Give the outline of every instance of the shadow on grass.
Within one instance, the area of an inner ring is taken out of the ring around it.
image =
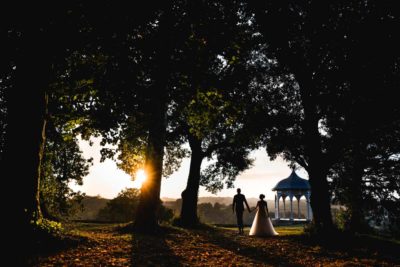
[[[189,236],[197,236],[201,238],[200,247],[204,243],[213,245],[248,259],[249,264],[253,263],[270,264],[274,266],[297,266],[319,262],[333,262],[340,259],[351,264],[363,260],[366,264],[381,265],[394,265],[399,264],[400,258],[398,254],[400,247],[399,243],[368,236],[354,236],[338,235],[329,240],[313,238],[305,235],[284,235],[276,237],[261,238],[237,235],[233,230],[222,229],[206,225],[202,225],[193,229],[187,229],[175,227],[163,227],[157,234],[149,235],[137,233],[133,234],[132,266],[182,266],[187,263],[186,253],[181,256],[177,256],[172,249],[173,245],[185,241],[190,240]]]
[[[349,236],[344,234],[334,237],[329,240],[320,240],[302,235],[292,235],[263,238],[257,242],[260,246],[251,243],[254,237],[236,237],[233,233],[228,235],[224,234],[220,229],[208,226],[204,226],[202,230],[196,232],[210,242],[220,247],[249,258],[259,262],[281,266],[298,266],[296,262],[301,256],[301,250],[304,253],[312,253],[312,257],[315,259],[321,258],[335,260],[339,259],[351,261],[355,257],[365,259],[377,260],[395,264],[400,264],[400,246],[398,243],[386,240],[381,240],[374,237],[366,236]],[[263,246],[262,244],[269,241],[273,243],[282,245],[286,248],[286,252],[282,252],[278,246],[272,244]],[[290,244],[290,248],[285,246]],[[254,241],[259,239],[255,237]]]
[[[155,234],[147,234],[135,232],[131,231],[132,235],[132,251],[131,266],[176,266],[178,267],[183,266],[181,262],[182,259],[173,253],[166,241],[169,229],[163,227]]]
[[[228,250],[234,253],[251,259],[261,263],[272,264],[275,266],[299,266],[298,264],[294,264],[288,259],[272,252],[267,254],[261,247],[251,246],[242,243],[235,240],[235,237],[227,236],[223,234],[220,230],[214,227],[207,226],[203,226],[201,230],[195,232],[209,242],[226,250]],[[272,239],[281,238],[279,237],[269,237]],[[237,238],[241,238],[243,237],[238,235]]]
[[[376,236],[360,235],[355,235],[342,233],[342,234],[335,238],[331,243],[323,242],[324,247],[328,248],[332,250],[340,251],[344,251],[349,254],[353,256],[366,258],[387,260],[395,262],[400,264],[400,244],[393,241],[383,239]],[[315,242],[315,240],[311,240],[310,242]]]
[[[90,242],[88,238],[80,236],[67,234],[68,233],[53,234],[42,231],[37,231],[30,237],[29,242],[25,242],[19,246],[18,255],[12,255],[15,259],[14,264],[17,264],[14,266],[32,266],[37,264],[39,257],[45,257],[59,252],[67,249],[76,247],[80,244]]]
[[[386,262],[400,264],[400,243],[376,236],[355,234],[341,231],[337,231],[334,235],[326,236],[325,237],[311,236],[304,235],[301,241],[302,245],[310,247],[319,246],[321,247],[320,253],[316,255],[320,256],[329,257],[333,259],[339,259],[350,260],[354,258],[369,260],[377,260]]]

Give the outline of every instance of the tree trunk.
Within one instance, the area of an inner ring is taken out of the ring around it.
[[[303,125],[305,154],[308,159],[308,171],[311,188],[311,205],[313,212],[314,223],[318,231],[329,233],[333,229],[333,225],[331,213],[329,186],[327,180],[327,174],[329,167],[322,152],[321,139],[318,129],[319,118],[318,117],[315,97],[317,92],[313,82],[313,74],[306,60],[311,61],[311,65],[318,65],[313,63],[311,59],[306,59],[302,57],[302,51],[295,51],[294,48],[289,47],[288,31],[290,24],[289,8],[286,2],[275,1],[269,5],[264,1],[255,1],[251,5],[256,16],[257,21],[261,26],[264,33],[268,37],[270,42],[277,50],[277,55],[279,62],[287,66],[291,72],[295,75],[296,79],[299,84],[302,104],[304,111],[304,120]],[[323,14],[318,15],[316,12],[316,19],[324,18]],[[279,21],[277,28],[276,21]],[[268,14],[264,11],[269,10]]]
[[[313,213],[313,221],[317,231],[317,233],[328,234],[332,232],[333,228],[333,224],[331,212],[331,200],[327,175],[329,166],[327,166],[326,157],[322,152],[321,141],[321,137],[318,128],[319,117],[318,117],[316,104],[314,99],[315,97],[316,90],[309,74],[300,66],[293,68],[296,69],[295,74],[297,80],[300,86],[300,92],[304,114],[304,121],[303,123],[305,152],[308,157],[308,168],[309,180],[311,188],[311,193],[310,202]]]
[[[315,99],[316,89],[311,79],[312,75],[308,73],[300,66],[296,66],[292,68],[300,87],[300,92],[302,104],[304,112],[304,118],[303,125],[305,154],[308,159],[308,166],[307,170],[309,175],[309,180],[311,188],[311,193],[310,202],[313,213],[313,222],[317,233],[325,235],[331,233],[333,229],[333,224],[331,210],[331,198],[327,176],[329,168],[327,161],[327,156],[322,151],[322,142],[318,127],[319,119]]]
[[[39,202],[40,172],[40,166],[43,155],[44,144],[45,140],[45,128],[46,124],[45,115],[47,100],[44,89],[48,84],[43,82],[40,86],[41,81],[34,81],[24,76],[25,81],[30,81],[30,85],[21,83],[7,93],[7,108],[8,122],[6,130],[6,141],[4,155],[4,172],[10,175],[11,181],[20,191],[21,206],[15,211],[25,219],[23,221],[40,218],[41,215]],[[29,96],[24,95],[22,85],[31,89]],[[17,166],[21,166],[21,168],[16,169]],[[34,73],[38,73],[37,69]]]
[[[362,190],[361,186],[363,173],[361,168],[361,172],[359,171],[352,172],[351,183],[349,190],[350,204],[349,202],[350,217],[349,226],[349,230],[354,233],[361,232],[366,229],[365,228],[363,210],[363,205]]]
[[[362,232],[365,228],[363,209],[363,199],[362,180],[364,173],[364,169],[362,160],[362,156],[360,152],[362,148],[361,144],[356,144],[353,148],[351,153],[352,157],[350,160],[351,164],[350,169],[348,194],[349,200],[348,207],[350,212],[349,229],[352,233]]]
[[[182,204],[180,217],[182,225],[190,227],[198,224],[197,208],[199,185],[200,187],[200,177],[201,167],[202,161],[204,157],[201,147],[201,140],[197,139],[198,138],[191,136],[193,137],[189,137],[189,141],[192,153],[191,154],[191,159],[190,168],[187,185],[185,189],[181,194],[182,198]]]
[[[149,131],[148,141],[146,155],[145,170],[147,177],[141,188],[140,201],[136,212],[137,216],[135,223],[135,229],[142,232],[153,232],[157,230],[158,226],[158,220],[157,215],[161,203],[160,198],[160,194],[162,173],[164,149],[165,144],[166,122],[165,114],[166,112],[165,87],[158,90],[162,95],[154,95],[151,100],[153,109],[151,113],[151,125]]]
[[[359,71],[351,77],[351,85],[349,97],[351,106],[347,107],[345,115],[346,127],[348,130],[348,135],[349,157],[345,163],[345,169],[347,173],[347,197],[348,203],[347,203],[349,214],[347,229],[354,233],[365,231],[367,226],[364,218],[363,185],[364,167],[366,163],[366,140],[368,140],[370,132],[369,130],[370,124],[366,124],[364,119],[366,110],[364,95],[361,89],[368,87],[365,78],[365,71]]]
[[[313,222],[315,226],[318,233],[325,234],[323,233],[329,234],[333,229],[333,224],[331,212],[331,202],[329,190],[329,185],[327,179],[327,173],[323,168],[319,168],[318,164],[310,164],[309,176],[309,180],[311,187],[311,192],[310,203],[312,208],[313,214]]]
[[[140,199],[136,214],[135,227],[137,231],[150,233],[158,231],[158,212],[161,204],[160,195],[163,161],[165,143],[166,139],[167,97],[167,90],[170,71],[171,54],[173,50],[172,44],[174,41],[172,36],[174,31],[172,16],[171,11],[172,7],[170,3],[165,5],[162,17],[160,18],[159,39],[157,50],[155,66],[155,81],[152,89],[150,93],[150,101],[149,105],[150,113],[150,122],[146,155],[145,169],[147,177],[141,188],[141,192]]]
[[[6,90],[7,113],[6,140],[4,150],[2,173],[7,174],[8,190],[15,190],[19,199],[6,204],[9,209],[8,215],[12,220],[13,238],[10,243],[17,246],[22,253],[32,242],[32,222],[41,218],[39,194],[41,169],[40,167],[44,149],[46,120],[47,99],[46,92],[49,83],[50,71],[50,65],[42,47],[38,42],[39,37],[34,31],[25,33],[24,38],[24,44],[16,61],[16,68],[13,87]]]

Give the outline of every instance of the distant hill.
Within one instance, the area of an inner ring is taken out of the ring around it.
[[[110,199],[103,198],[99,196],[85,196],[82,202],[83,206],[83,211],[76,212],[78,213],[71,217],[71,219],[80,220],[96,220],[99,210],[105,207],[107,203]],[[199,197],[199,204],[211,203],[214,207],[216,202],[217,203],[227,206],[227,207],[232,204],[233,197]],[[162,198],[163,204],[164,206],[173,210],[175,215],[178,216],[180,212],[181,204],[181,199],[167,198]],[[304,217],[307,212],[306,204],[303,198],[300,205],[300,210]],[[274,200],[267,200],[268,206],[270,213],[275,212],[275,207]],[[251,208],[255,207],[258,200],[257,198],[248,198],[247,200]],[[290,210],[289,200],[287,198],[286,203],[286,207],[287,217]],[[296,215],[297,213],[297,201],[293,201],[293,210]],[[283,211],[283,204],[281,200],[280,205],[281,215]],[[204,222],[208,222],[209,218],[204,218]],[[235,218],[231,216],[229,220],[233,220]],[[252,215],[247,219],[252,220]],[[332,209],[337,209],[337,207],[333,206]]]
[[[232,204],[233,197],[199,197],[198,204],[209,203],[213,205],[216,203],[222,204],[228,206]],[[165,206],[174,210],[175,214],[179,214],[181,205],[181,199],[166,198],[162,198],[164,206]],[[304,197],[303,197],[300,204],[300,209],[302,214],[307,214],[307,208],[306,203]],[[270,212],[275,212],[275,200],[267,200],[268,207]],[[248,203],[251,208],[256,206],[256,204],[259,199],[257,198],[247,198]],[[296,198],[293,201],[293,211],[296,215],[297,213],[298,206]],[[286,208],[287,216],[289,216],[290,208],[290,203],[288,197],[286,200]],[[281,214],[284,209],[282,199],[280,202],[280,208]],[[337,209],[337,206],[332,206],[332,209]]]
[[[172,202],[176,201],[176,198],[173,198],[165,197],[160,199],[164,202]]]
[[[75,215],[71,217],[71,219],[80,220],[95,220],[100,209],[105,208],[106,204],[110,199],[103,198],[99,196],[85,196],[82,201],[83,206],[83,210],[82,211],[78,211]]]
[[[234,197],[200,197],[199,200],[199,204],[204,203],[210,203],[214,205],[216,203],[227,205],[228,205],[232,204],[233,198]],[[258,200],[257,198],[247,198],[247,201],[250,206],[255,206]]]
[[[206,203],[210,203],[213,205],[216,203],[227,205],[228,205],[232,204],[233,198],[234,197],[199,197],[198,202],[198,204]],[[255,206],[257,202],[260,199],[254,198],[247,198],[248,204],[251,206]],[[178,199],[170,198],[162,198],[162,201],[166,203],[164,204],[168,205],[166,202],[174,202]],[[267,200],[269,206],[271,202],[273,205],[273,201],[271,200]]]
[[[232,206],[233,197],[199,197],[198,206],[198,215],[202,222],[214,224],[236,224],[236,218],[232,211],[231,204]],[[169,199],[164,199],[163,205],[173,210],[175,216],[179,216],[181,208],[182,199],[176,199],[172,202],[170,197]],[[245,225],[251,225],[255,215],[255,211],[250,213],[245,212],[243,218]],[[274,200],[267,200],[270,217],[274,217],[275,207]],[[301,218],[305,218],[307,211],[305,200],[301,199],[300,208]],[[247,200],[251,209],[255,207],[258,200],[257,198],[248,198]],[[296,219],[298,217],[297,210],[298,210],[297,201],[293,201],[293,214]],[[286,199],[286,217],[289,218],[290,208],[289,199]],[[283,217],[284,210],[282,201],[281,200],[280,205],[281,216]]]

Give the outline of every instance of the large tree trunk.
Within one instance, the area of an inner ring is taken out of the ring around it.
[[[350,202],[349,203],[350,217],[349,226],[349,230],[354,233],[361,232],[364,230],[366,225],[364,220],[363,205],[362,179],[363,175],[363,170],[359,168],[353,170],[351,180],[349,191]]]
[[[364,230],[366,225],[364,219],[363,195],[362,182],[364,171],[363,158],[361,154],[362,149],[362,145],[354,139],[354,145],[352,149],[350,161],[349,172],[349,185],[347,194],[349,200],[347,205],[350,213],[349,224],[348,226],[350,231],[354,233],[361,232]]]
[[[327,176],[329,166],[327,166],[326,157],[322,152],[321,137],[318,128],[319,118],[317,112],[317,107],[315,101],[316,90],[310,76],[311,74],[306,72],[304,67],[298,66],[293,68],[300,87],[300,92],[304,114],[303,128],[305,141],[304,139],[305,152],[308,158],[308,168],[309,180],[311,188],[311,197],[310,202],[313,213],[313,222],[318,233],[325,234],[329,234],[333,229],[333,224],[331,212],[331,198]]]
[[[155,82],[150,94],[150,101],[149,105],[150,117],[150,122],[148,140],[146,155],[145,170],[147,174],[147,178],[141,188],[140,201],[136,213],[135,228],[137,231],[150,233],[158,231],[158,213],[161,203],[160,196],[163,161],[165,143],[166,139],[167,97],[168,82],[170,74],[171,55],[173,51],[172,43],[175,41],[172,38],[174,28],[171,11],[172,7],[169,2],[164,8],[163,16],[160,19],[159,38],[155,66]]]
[[[157,215],[161,203],[160,198],[160,194],[162,173],[164,149],[165,144],[166,122],[166,110],[165,87],[158,90],[159,94],[153,95],[152,100],[151,125],[149,131],[148,141],[146,155],[145,169],[147,177],[141,188],[140,201],[136,212],[137,216],[135,222],[135,229],[142,232],[153,232],[157,230],[158,226],[158,220]]]
[[[40,38],[35,31],[27,31],[23,36],[25,46],[22,47],[16,60],[16,68],[13,87],[6,90],[7,112],[7,122],[3,164],[1,171],[9,184],[6,190],[14,190],[17,195],[17,200],[7,203],[9,211],[7,216],[12,219],[13,238],[11,244],[16,244],[21,252],[33,241],[31,236],[33,228],[31,222],[41,218],[39,199],[40,177],[40,167],[44,148],[46,119],[47,97],[45,92],[48,86],[51,68],[44,50],[39,42]]]
[[[348,231],[355,233],[365,231],[367,226],[364,216],[363,185],[364,167],[366,163],[366,139],[367,141],[370,133],[369,129],[370,124],[366,122],[365,118],[368,107],[365,106],[365,97],[367,96],[363,90],[364,89],[369,87],[368,80],[365,79],[366,75],[365,70],[362,69],[358,72],[353,74],[350,79],[351,83],[350,91],[348,97],[350,98],[349,105],[346,109],[345,116],[346,128],[348,131],[347,135],[348,139],[349,158],[345,161],[346,181],[346,187],[347,205],[350,216],[346,226]],[[356,58],[354,61],[359,62]]]
[[[329,233],[333,229],[333,225],[331,213],[329,186],[327,180],[327,174],[329,167],[322,152],[321,143],[321,138],[318,129],[318,117],[315,99],[317,92],[313,82],[313,72],[309,66],[318,66],[318,61],[314,62],[314,59],[304,58],[301,50],[296,51],[295,49],[289,46],[290,40],[289,31],[292,21],[287,3],[279,1],[268,2],[264,1],[255,1],[250,4],[256,15],[257,22],[261,25],[263,32],[270,42],[276,49],[279,62],[288,67],[295,76],[299,84],[302,104],[304,111],[304,116],[303,129],[305,137],[304,143],[305,153],[308,159],[308,171],[311,188],[311,204],[313,211],[313,217],[316,229],[322,233]],[[323,11],[328,11],[325,8],[319,12],[314,4],[319,5],[319,1],[316,1],[311,8],[313,12],[307,15],[316,23],[325,19]],[[318,48],[312,41],[310,48]]]
[[[200,177],[201,167],[202,161],[204,157],[201,147],[201,141],[194,136],[189,137],[189,141],[192,153],[191,154],[191,158],[190,169],[186,189],[181,193],[182,199],[182,204],[180,217],[182,225],[188,227],[195,226],[198,222],[197,210],[198,194],[200,183]]]
[[[40,173],[40,166],[43,155],[44,144],[45,140],[45,128],[46,122],[45,117],[45,113],[47,102],[47,98],[44,90],[48,84],[38,80],[34,81],[25,76],[18,79],[21,83],[17,82],[15,87],[7,93],[7,114],[8,116],[6,132],[6,141],[4,155],[4,168],[2,171],[9,174],[12,182],[20,192],[19,200],[20,206],[16,211],[20,218],[25,218],[21,221],[27,222],[31,219],[38,219],[41,215],[39,201]],[[23,87],[31,89],[30,94],[24,94]],[[37,70],[32,72],[39,75]],[[25,67],[19,66],[20,70]],[[25,82],[29,80],[29,85]],[[36,65],[31,67],[39,67]],[[21,168],[16,167],[21,166]]]
[[[327,170],[318,166],[318,163],[314,164],[310,164],[309,169],[309,180],[311,187],[311,205],[313,213],[313,222],[315,226],[318,233],[324,234],[329,234],[333,229],[333,224],[331,212],[331,199],[329,189],[329,185],[327,179]]]

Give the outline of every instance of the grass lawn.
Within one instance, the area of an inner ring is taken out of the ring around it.
[[[294,225],[292,226],[275,226],[274,228],[281,236],[292,235],[300,235],[304,233],[304,226],[302,225]],[[237,227],[229,226],[218,226],[218,228],[237,232],[238,231]],[[250,230],[250,227],[245,227],[244,230],[246,234],[248,234]]]
[[[326,246],[311,240],[304,236],[302,226],[279,226],[275,228],[280,236],[262,238],[248,236],[249,227],[245,229],[245,235],[238,235],[235,227],[223,227],[205,226],[198,229],[185,229],[169,226],[164,227],[159,235],[155,236],[136,234],[121,230],[122,225],[108,224],[79,223],[68,225],[67,229],[72,234],[86,237],[87,241],[76,246],[56,252],[50,255],[42,256],[36,259],[34,266],[400,266],[400,243],[379,239],[369,236],[356,237],[343,243],[339,242]]]

